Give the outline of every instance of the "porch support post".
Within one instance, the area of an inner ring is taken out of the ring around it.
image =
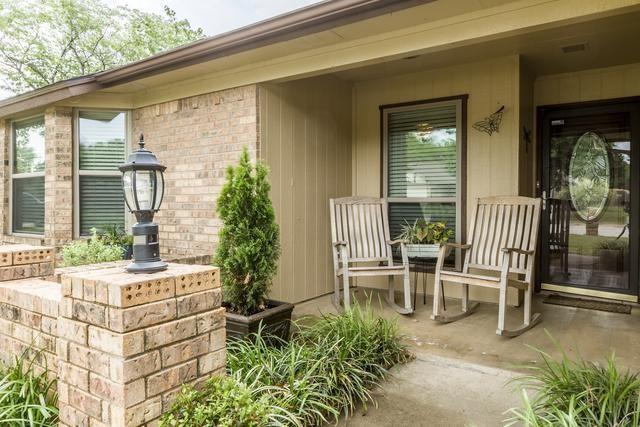
[[[45,180],[44,187],[45,199],[44,240],[46,245],[50,246],[59,247],[73,240],[73,172],[72,168],[73,162],[73,116],[71,107],[50,107],[45,112]]]

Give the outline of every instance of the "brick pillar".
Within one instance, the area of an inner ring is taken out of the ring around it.
[[[73,119],[72,108],[68,107],[50,107],[45,112],[45,224],[44,228],[45,244],[51,246],[60,247],[73,239],[73,172],[72,168],[73,160],[73,128],[72,123]]]
[[[9,184],[10,176],[9,151],[12,142],[11,129],[11,123],[7,120],[0,120],[0,142],[2,145],[0,148],[0,202],[1,204],[0,219],[1,234],[7,234],[11,228],[9,221]]]
[[[168,270],[159,273],[134,275],[115,268],[69,274],[62,277],[62,294],[58,322],[58,384],[61,426],[132,426],[155,425],[162,413],[168,409],[183,383],[199,383],[213,374],[224,374],[226,360],[225,345],[224,308],[221,308],[221,294],[218,268],[206,266],[170,264]]]

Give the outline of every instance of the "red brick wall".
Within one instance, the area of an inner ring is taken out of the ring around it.
[[[226,167],[237,160],[244,145],[249,148],[253,158],[256,157],[258,135],[257,98],[257,86],[251,85],[144,107],[133,111],[133,128],[134,142],[143,132],[147,147],[157,155],[161,163],[167,166],[165,173],[165,198],[155,221],[160,225],[160,243],[164,255],[175,254],[179,255],[211,253],[214,249],[220,224],[215,213],[215,202],[223,184]]]

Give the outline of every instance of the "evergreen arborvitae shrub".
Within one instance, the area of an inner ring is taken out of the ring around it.
[[[226,181],[217,202],[217,212],[223,223],[214,263],[220,268],[225,303],[231,311],[244,315],[251,315],[265,308],[266,297],[277,268],[277,263],[280,252],[279,229],[275,221],[275,215],[272,203],[269,197],[270,185],[267,179],[268,167],[259,161],[254,166],[250,160],[248,150],[244,148],[237,167],[228,167],[226,174]]]

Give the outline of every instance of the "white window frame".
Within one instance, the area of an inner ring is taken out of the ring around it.
[[[79,189],[80,183],[80,176],[92,176],[121,177],[121,171],[86,171],[80,170],[79,163],[79,148],[80,138],[79,113],[85,111],[95,111],[119,113],[125,113],[125,139],[124,156],[121,163],[124,163],[131,149],[132,133],[132,115],[130,110],[122,109],[82,108],[75,108],[73,112],[73,211],[73,220],[74,224],[73,229],[73,234],[75,239],[86,239],[91,236],[85,236],[80,234],[80,193]],[[131,217],[125,204],[124,210],[125,226],[125,232],[129,233],[132,223]]]
[[[463,103],[467,100],[457,97],[455,99],[440,101],[424,101],[396,106],[381,106],[382,126],[382,191],[383,197],[387,199],[388,203],[455,203],[456,208],[455,237],[455,242],[461,242],[463,237],[463,228],[465,219],[463,217],[464,212],[463,201],[463,183],[462,181],[464,164],[463,147],[463,134],[466,130],[462,128]],[[398,197],[388,197],[388,153],[389,149],[388,136],[388,117],[390,113],[402,111],[409,111],[429,107],[451,106],[453,104],[456,108],[456,193],[455,197],[423,197],[425,198],[411,197],[402,198]],[[456,267],[459,268],[460,260],[460,251],[456,249]]]
[[[37,118],[41,118],[45,127],[46,127],[45,116],[41,113],[35,115],[11,121],[11,135],[9,151],[9,207],[8,218],[9,222],[8,227],[9,231],[8,235],[20,237],[37,238],[41,239],[44,235],[44,229],[42,233],[33,233],[15,232],[14,229],[13,217],[14,197],[14,187],[13,183],[15,179],[38,177],[42,176],[44,181],[46,166],[46,153],[45,156],[45,171],[40,172],[22,173],[14,173],[15,141],[15,124],[33,120]],[[45,154],[46,152],[46,138],[45,140]],[[45,212],[45,223],[46,221],[46,210]]]

